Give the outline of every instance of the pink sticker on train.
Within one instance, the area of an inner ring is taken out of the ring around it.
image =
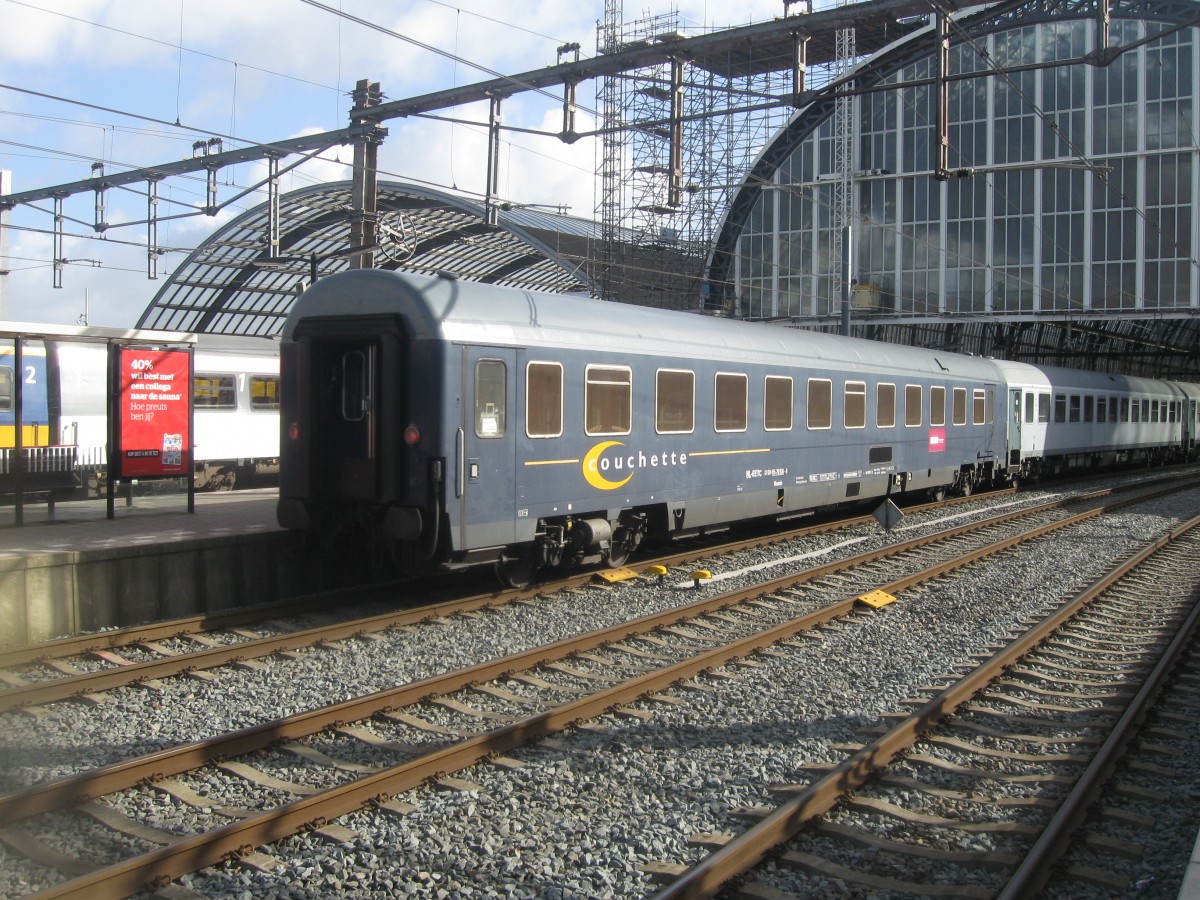
[[[930,453],[944,452],[946,448],[946,432],[944,428],[936,428],[929,431],[928,449]]]

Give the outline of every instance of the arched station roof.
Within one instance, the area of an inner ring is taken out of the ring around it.
[[[1000,306],[993,309],[926,307],[894,285],[892,300],[855,309],[852,328],[855,335],[885,341],[1034,363],[1200,381],[1200,309],[1183,289],[1174,298],[1148,288],[1119,307],[1095,291],[1085,295],[1086,305],[1068,292],[1057,298],[1058,287],[1050,281],[1042,290],[1042,307],[1022,309]],[[1006,118],[990,108],[986,83],[961,89],[963,106],[952,92],[953,115],[963,117],[962,135],[975,135],[975,156],[964,165],[988,164],[982,153],[991,122],[996,136],[1022,134],[1012,109],[1020,106],[1020,116],[1034,116],[1026,104],[1031,97],[1044,104],[1052,97],[1059,105],[1047,121],[1043,147],[1053,147],[1048,164],[1042,157],[1020,157],[1026,168],[1046,167],[1041,176],[1048,185],[1061,145],[1049,141],[1050,130],[1066,123],[1083,92],[1069,99],[1063,85],[1080,86],[1092,80],[1133,85],[1122,107],[1113,98],[1108,126],[1095,125],[1094,135],[1107,134],[1113,123],[1138,123],[1138,84],[1134,77],[1137,48],[1164,35],[1181,45],[1162,54],[1178,53],[1182,75],[1178,83],[1148,66],[1141,92],[1148,98],[1157,90],[1169,101],[1181,96],[1179,117],[1190,135],[1177,150],[1165,142],[1162,149],[1145,137],[1143,150],[1123,152],[1092,150],[1102,165],[1114,166],[1113,157],[1132,167],[1138,165],[1134,156],[1176,152],[1191,159],[1181,176],[1163,179],[1186,200],[1169,211],[1179,219],[1178,231],[1161,239],[1165,247],[1177,239],[1189,250],[1180,262],[1185,285],[1200,279],[1200,269],[1193,254],[1195,210],[1192,206],[1195,159],[1194,120],[1196,51],[1200,38],[1191,33],[1200,27],[1200,4],[1195,0],[1114,0],[1104,8],[1118,36],[1113,46],[1130,51],[1109,64],[1105,54],[1091,55],[1051,74],[1040,75],[1044,86],[1013,103]],[[755,161],[720,226],[706,275],[713,294],[707,304],[747,318],[745,284],[736,273],[738,264],[758,275],[777,265],[780,277],[816,273],[807,250],[825,238],[788,236],[789,247],[773,258],[770,222],[779,221],[777,243],[783,246],[785,231],[801,231],[830,217],[813,197],[824,188],[811,183],[789,189],[791,182],[802,182],[800,150],[810,153],[820,129],[831,130],[837,99],[830,94],[797,111],[788,124],[775,135]],[[860,116],[859,127],[872,134],[859,140],[858,155],[876,154],[862,164],[862,175],[871,177],[877,205],[861,209],[860,235],[856,239],[861,261],[868,253],[863,247],[878,246],[877,256],[868,260],[877,270],[889,270],[888,260],[908,258],[892,251],[895,235],[919,236],[922,228],[890,211],[905,205],[885,193],[907,176],[911,185],[905,198],[932,196],[933,251],[955,261],[959,246],[970,246],[969,238],[952,246],[944,235],[951,234],[950,218],[979,225],[978,236],[985,233],[982,221],[988,217],[970,191],[982,179],[952,180],[943,187],[922,195],[923,185],[917,185],[926,155],[916,149],[936,141],[932,116],[915,98],[923,89],[922,102],[933,90],[910,82],[903,97],[876,90],[878,101]],[[1097,0],[1004,0],[958,19],[952,47],[976,39],[986,49],[988,35],[1015,34],[1012,45],[1032,54],[1035,47],[1045,47],[1045,55],[1078,56],[1064,36],[1072,32],[1071,24],[1097,21]],[[906,35],[863,62],[855,72],[855,87],[877,89],[893,81],[911,80],[904,72],[927,74],[935,72],[938,33],[931,25]],[[1146,186],[1139,192],[1127,184],[1116,208],[1131,222],[1139,217],[1133,198],[1139,198],[1147,221],[1141,226],[1150,237],[1143,241],[1127,232],[1121,236],[1131,247],[1138,241],[1153,249],[1158,220],[1175,223],[1149,201]],[[871,115],[893,115],[900,109],[914,135],[910,160],[893,157],[894,164],[878,169],[879,149],[902,129],[890,119],[883,128],[872,123]],[[839,309],[810,311],[805,307],[799,313],[788,311],[770,318],[799,327],[825,331],[840,330]],[[994,84],[1002,79],[987,71],[988,61],[964,53],[964,71],[984,71]],[[997,258],[1013,271],[1012,257],[1032,255],[1027,245],[1005,258],[998,242],[992,245]],[[1091,147],[1100,140],[1075,124],[1073,136],[1080,146]],[[893,232],[871,243],[867,231],[872,219]],[[1060,243],[1057,237],[1039,234],[1035,240],[1044,256],[1048,245]],[[1106,246],[1088,231],[1082,242],[1091,247]],[[1058,210],[1064,214],[1081,208],[1078,196],[1071,196],[1072,209]],[[1141,22],[1145,38],[1130,38],[1136,24]],[[1088,189],[1100,197],[1104,187],[1094,180]],[[1088,111],[1078,110],[1074,123],[1087,122]],[[996,166],[990,177],[1001,178],[1003,166]],[[804,268],[793,263],[792,255],[804,258]],[[747,233],[753,238],[743,247],[739,243]],[[1110,223],[1107,240],[1117,231]],[[939,217],[947,221],[939,233]]]
[[[279,248],[274,255],[267,253],[270,220],[268,203],[253,208],[217,230],[178,267],[142,314],[137,327],[183,332],[267,336],[277,335],[299,292],[314,278],[349,268],[349,231],[353,220],[352,185],[349,181],[312,186],[279,197]],[[378,243],[376,267],[428,273],[450,271],[462,279],[560,293],[597,293],[597,288],[578,262],[588,257],[587,246],[600,239],[597,222],[525,208],[500,209],[497,227],[485,224],[483,203],[412,184],[380,181],[377,188]]]

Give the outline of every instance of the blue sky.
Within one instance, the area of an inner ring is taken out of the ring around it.
[[[222,135],[225,149],[346,127],[353,84],[364,77],[379,82],[387,99],[404,98],[489,79],[488,73],[297,0],[0,0],[0,170],[11,171],[11,191],[19,192],[87,179],[98,160],[111,172],[189,158],[195,141]],[[217,227],[265,199],[252,194],[212,218],[201,216],[159,224],[158,243],[173,250],[158,261],[159,280],[146,278],[145,225],[109,229],[101,241],[93,231],[95,196],[82,193],[66,200],[63,287],[53,288],[52,202],[15,209],[9,218],[7,275],[3,300],[10,320],[75,325],[86,308],[90,325],[131,327],[176,265]],[[483,0],[322,0],[323,4],[506,75],[555,64],[558,45],[578,41],[585,57],[595,55],[597,22],[604,16],[603,0],[508,0],[502,4]],[[587,139],[569,146],[553,138],[509,133],[501,153],[500,192],[517,203],[566,204],[574,214],[591,216],[595,205],[595,142]],[[428,121],[394,119],[379,157],[382,176],[477,192],[484,187],[486,138],[480,128]],[[645,0],[625,8],[626,20],[677,12],[683,30],[742,24],[783,15],[782,0],[749,0],[735,5],[708,0]],[[554,132],[561,127],[561,104],[535,95],[521,95],[504,102],[504,123]],[[284,191],[349,177],[349,148],[341,148],[284,177]],[[160,217],[204,201],[203,178],[171,178],[160,185]],[[125,189],[105,194],[107,222],[144,220],[146,198]],[[222,200],[261,178],[259,166],[247,164],[221,170]],[[595,109],[594,83],[580,87],[580,106]],[[459,108],[454,116],[481,122],[487,109]],[[579,131],[592,126],[587,112],[580,113]]]

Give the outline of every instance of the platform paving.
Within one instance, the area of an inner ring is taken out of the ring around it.
[[[267,602],[308,592],[320,579],[299,538],[279,528],[275,520],[275,488],[196,495],[195,512],[187,512],[187,494],[159,494],[117,499],[114,518],[108,520],[106,500],[59,502],[52,511],[44,504],[25,506],[22,525],[16,526],[13,506],[0,506],[0,646],[27,644],[95,629],[124,626]]]
[[[25,505],[22,526],[15,525],[15,509],[10,505],[0,506],[0,559],[57,551],[72,552],[177,541],[192,541],[207,537],[262,533],[280,530],[275,518],[277,488],[195,494],[195,513],[187,513],[187,494],[157,494],[116,499],[113,519],[107,519],[107,502],[101,499],[56,503],[52,512],[46,503]]]

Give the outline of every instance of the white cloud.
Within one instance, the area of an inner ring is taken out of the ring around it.
[[[5,61],[5,83],[105,108],[95,109],[12,91],[0,93],[0,145],[0,169],[14,170],[14,191],[42,188],[88,178],[92,159],[106,159],[109,172],[188,158],[194,141],[207,136],[171,123],[263,142],[345,127],[351,102],[348,93],[360,77],[379,81],[388,99],[409,97],[490,79],[486,73],[295,0],[26,0],[5,5],[0,51]],[[101,261],[101,268],[78,262],[65,267],[62,290],[53,289],[52,238],[32,231],[12,231],[9,241],[12,274],[6,277],[9,318],[71,324],[82,312],[85,289],[92,324],[131,326],[184,255],[173,253],[159,261],[160,280],[146,280],[145,224],[109,229],[104,242],[92,235],[94,197],[89,193],[66,199],[65,258]],[[554,65],[559,42],[578,41],[584,58],[595,54],[596,29],[603,3],[574,4],[553,0],[515,0],[511,2],[403,0],[382,4],[359,0],[325,0],[326,4],[509,75]],[[592,216],[595,200],[596,141],[588,138],[569,145],[553,136],[561,129],[560,91],[553,98],[524,93],[503,101],[504,124],[548,132],[551,137],[505,131],[500,155],[499,194],[512,202],[567,206],[574,215]],[[487,143],[483,128],[417,118],[385,121],[390,133],[380,149],[381,178],[423,181],[480,194],[486,189]],[[682,26],[737,24],[781,15],[781,0],[749,0],[733,8],[704,0],[653,0],[626,15],[653,16],[677,6]],[[158,244],[185,249],[196,246],[220,226],[266,197],[252,193],[213,217],[198,216],[159,223]],[[351,148],[328,151],[283,177],[283,191],[350,178]],[[204,174],[163,180],[159,216],[176,215],[206,203]],[[105,196],[109,222],[138,221],[146,217],[144,196],[113,188]],[[220,172],[222,200],[265,176],[263,163],[232,166]],[[13,211],[12,224],[45,231],[53,229],[52,200]],[[477,104],[441,114],[483,123],[487,104]],[[594,83],[579,88],[580,107],[594,107]],[[579,113],[578,131],[595,128],[586,112]],[[121,110],[160,121],[152,122],[120,115]]]

